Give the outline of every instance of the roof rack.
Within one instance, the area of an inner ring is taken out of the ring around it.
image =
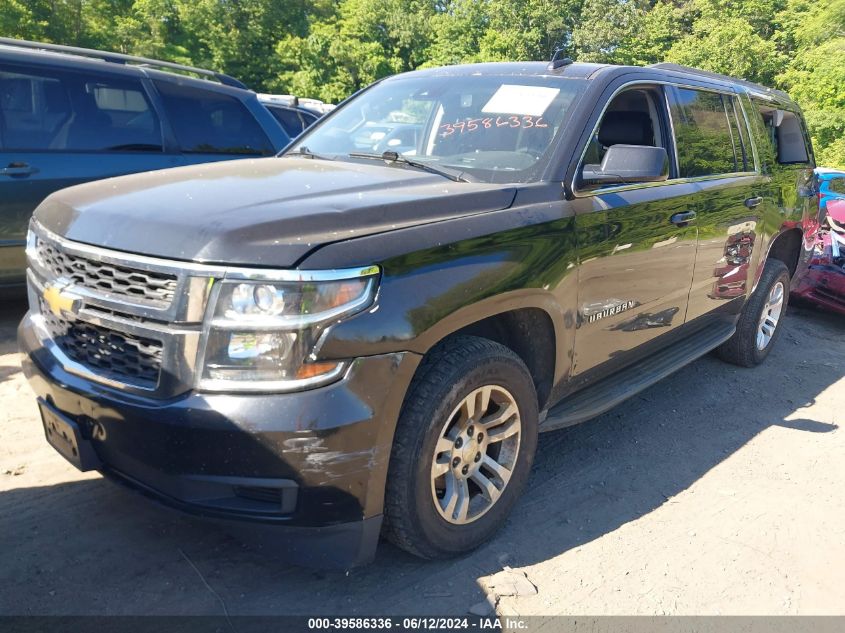
[[[209,70],[180,64],[124,54],[77,47],[0,37],[0,45],[37,50],[42,50],[99,59],[107,62],[126,65],[130,64],[155,68],[169,69],[192,73],[207,78],[215,79],[221,84],[246,90],[246,85],[231,76]]]
[[[765,96],[769,96],[776,95],[786,99],[790,99],[787,93],[780,90],[774,89],[749,81],[742,79],[737,79],[726,75],[677,64],[665,62],[651,64],[648,68],[680,72],[704,77],[741,85],[751,90],[753,90]]]

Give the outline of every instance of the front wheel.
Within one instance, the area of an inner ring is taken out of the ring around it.
[[[746,305],[738,322],[735,334],[725,343],[716,349],[719,357],[728,362],[746,367],[752,367],[761,363],[768,355],[781,330],[788,302],[790,275],[786,265],[779,260],[768,259],[757,287]]]
[[[388,475],[385,511],[387,537],[400,547],[423,558],[444,558],[466,552],[486,542],[504,522],[528,480],[536,446],[538,418],[536,394],[531,376],[521,359],[508,348],[486,339],[462,336],[441,345],[424,359],[409,389],[397,427]]]

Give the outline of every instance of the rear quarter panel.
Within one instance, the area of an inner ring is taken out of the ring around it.
[[[802,233],[802,251],[799,255],[797,263],[799,267],[812,247],[813,224],[818,222],[818,195],[806,195],[812,191],[814,162],[812,154],[807,164],[782,165],[777,162],[774,149],[756,106],[747,95],[742,95],[743,104],[748,114],[752,134],[763,179],[763,201],[759,209],[755,254],[753,262],[754,280],[751,290],[755,287],[762,273],[765,262],[775,240],[786,231],[796,230]],[[796,109],[804,125],[803,115]]]

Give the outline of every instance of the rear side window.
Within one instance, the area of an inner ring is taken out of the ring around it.
[[[302,133],[310,124],[311,120],[307,119],[299,112],[295,110],[287,108],[271,106],[267,108],[289,136],[293,138]]]
[[[675,88],[671,111],[676,140],[679,168],[679,176],[683,178],[715,175],[746,171],[747,152],[743,140],[745,134],[744,121],[738,120],[734,97],[713,92],[681,88]]]
[[[776,104],[763,101],[755,98],[753,102],[761,118],[768,140],[774,151],[777,164],[804,164],[810,161],[810,151],[809,138],[801,118],[797,113],[777,108]]]
[[[247,155],[269,155],[275,153],[269,140],[251,113],[238,99],[224,94],[169,82],[157,81],[156,86],[161,96],[165,110],[182,152],[195,153]]]
[[[840,194],[845,194],[845,178],[830,179],[828,189],[832,192]]]
[[[41,71],[5,66],[0,68],[0,141],[5,149],[37,151],[163,151],[160,123],[140,82],[121,78],[104,78],[82,73],[54,71]]]

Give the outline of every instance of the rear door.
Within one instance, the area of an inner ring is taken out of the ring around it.
[[[735,94],[702,88],[674,87],[669,90],[671,113],[677,148],[679,178],[695,184],[697,191],[689,200],[690,208],[695,211],[698,228],[698,247],[686,318],[687,323],[705,315],[713,316],[721,312],[732,314],[740,309],[753,281],[753,258],[758,239],[760,214],[769,195],[769,181],[756,172],[746,115],[740,100]]]
[[[76,72],[71,70],[0,64],[0,285],[23,282],[25,269],[24,244],[28,221],[34,209],[45,197],[56,190],[88,181],[124,174],[179,165],[179,155],[165,153],[159,118],[141,81],[133,78]]]

